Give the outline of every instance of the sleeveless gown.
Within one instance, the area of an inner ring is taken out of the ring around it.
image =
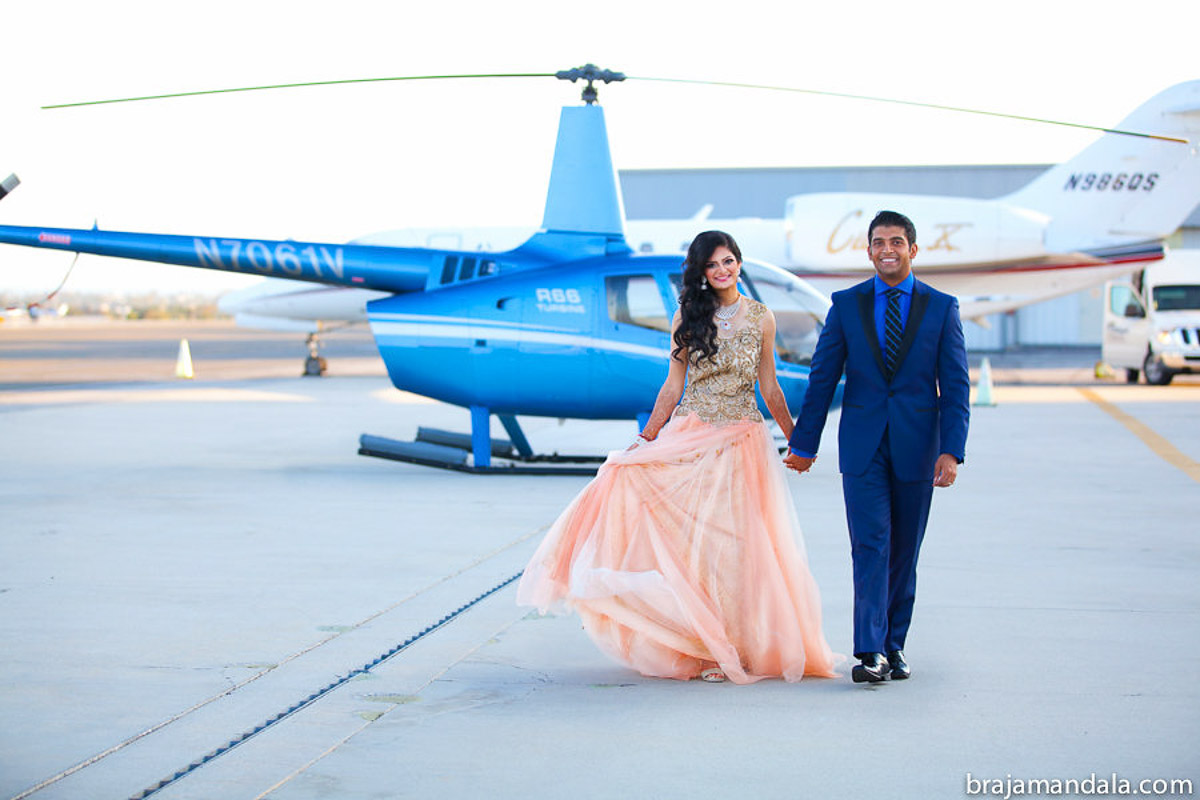
[[[612,451],[594,479],[561,514],[527,566],[518,589],[517,602],[546,612],[567,607],[578,612],[590,637],[601,650],[646,676],[689,679],[716,665],[735,683],[749,683],[769,676],[797,682],[805,675],[835,677],[835,660],[822,632],[819,592],[806,564],[798,520],[785,483],[782,464],[757,408],[754,390],[761,350],[763,305],[743,296],[742,324],[726,338],[719,337],[716,358],[690,363],[684,397],[657,438],[630,451]]]

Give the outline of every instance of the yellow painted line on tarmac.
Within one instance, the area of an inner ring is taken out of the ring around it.
[[[1157,455],[1168,463],[1178,468],[1196,482],[1200,484],[1200,464],[1183,453],[1166,439],[1138,420],[1103,398],[1096,392],[1088,388],[1079,388],[1078,391],[1086,398],[1121,423],[1151,449]]]
[[[41,390],[0,392],[0,405],[56,405],[86,403],[91,404],[118,403],[123,404],[138,403],[204,402],[208,403],[247,402],[313,402],[313,398],[301,395],[254,390],[198,387],[173,389],[71,390]]]
[[[1079,393],[1086,388],[1108,402],[1133,403],[1200,403],[1200,385],[1176,385],[1160,387],[1137,385],[1100,385],[1093,387],[1042,385],[1000,385],[993,388],[993,398],[999,407],[1007,403],[1020,404],[1031,404],[1084,403],[1089,401]],[[971,394],[971,403],[975,401],[977,389],[973,388]]]

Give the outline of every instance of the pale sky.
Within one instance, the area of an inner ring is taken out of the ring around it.
[[[0,86],[0,177],[16,171],[23,185],[0,203],[0,224],[73,227],[200,235],[341,242],[374,231],[423,226],[540,224],[560,105],[579,103],[579,87],[548,79],[363,84],[45,111],[44,104],[237,86],[419,74],[554,71],[590,63],[634,75],[764,83],[897,98],[1111,126],[1163,88],[1199,77],[1200,4],[1175,0],[951,2],[654,2],[427,2],[252,0],[7,3],[3,13],[5,78]],[[1048,126],[781,93],[629,82],[600,88],[617,168],[1050,163],[1068,159],[1096,136]],[[206,271],[81,256],[68,288],[216,291],[258,279]],[[51,290],[69,266],[72,256],[0,245],[0,289]]]

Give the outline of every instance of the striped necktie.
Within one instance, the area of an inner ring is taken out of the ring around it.
[[[897,288],[886,289],[887,302],[884,319],[885,327],[885,347],[884,358],[887,374],[889,378],[895,373],[896,359],[899,349],[903,331],[901,319],[899,301],[901,290]]]

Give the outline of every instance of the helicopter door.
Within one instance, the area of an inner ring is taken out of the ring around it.
[[[593,381],[595,360],[592,356],[593,312],[595,298],[578,286],[543,278],[526,289],[517,300],[521,323],[517,339],[517,357],[512,375],[516,379],[514,390],[524,397],[523,405],[528,408],[545,408],[540,412],[555,416],[575,416],[593,419],[589,394]]]
[[[667,373],[670,323],[664,289],[653,274],[604,275],[605,316],[600,323],[608,343],[605,352],[603,377],[597,381],[599,393],[619,389],[625,394],[640,397],[648,410]]]

